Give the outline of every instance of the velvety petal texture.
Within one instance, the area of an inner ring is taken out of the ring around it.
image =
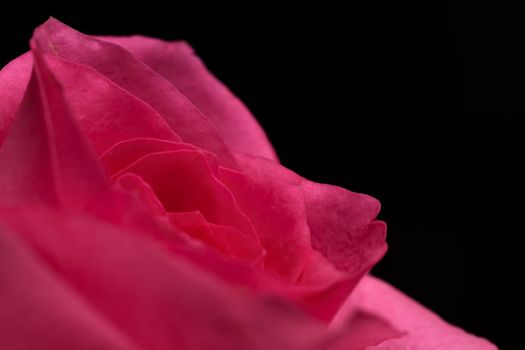
[[[141,36],[132,36],[130,37],[102,37],[102,39],[115,43],[129,50],[140,60],[156,72],[163,76],[175,86],[201,111],[215,124],[221,133],[224,141],[232,151],[245,153],[277,160],[276,154],[262,129],[244,104],[206,69],[202,61],[195,55],[194,50],[184,41],[166,42],[158,39]]]
[[[376,199],[333,186],[311,182],[280,165],[266,136],[246,107],[223,85],[207,71],[188,44],[136,36],[125,38],[86,36],[52,18],[36,29],[30,43],[31,51],[0,70],[0,349],[106,349],[110,350],[219,349],[306,349],[310,350],[409,349],[495,349],[491,344],[449,325],[394,289],[366,274],[386,252],[385,223],[376,220],[380,205]]]

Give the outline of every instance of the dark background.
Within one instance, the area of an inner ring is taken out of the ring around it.
[[[143,34],[169,39],[187,39],[212,71],[243,99],[258,118],[274,144],[284,165],[313,180],[335,184],[377,197],[384,204],[381,216],[389,225],[389,253],[373,271],[447,319],[470,332],[489,338],[503,349],[509,348],[514,335],[511,318],[518,311],[512,297],[523,274],[511,272],[518,264],[517,248],[523,231],[519,228],[518,201],[518,139],[523,136],[517,122],[525,108],[522,96],[525,84],[519,34],[503,10],[477,4],[474,8],[455,0],[440,6],[371,3],[337,8],[331,6],[289,9],[264,7],[197,10],[157,9],[156,13],[127,15],[82,9],[41,8],[2,14],[0,66],[26,50],[32,29],[50,15],[83,32],[97,34]]]

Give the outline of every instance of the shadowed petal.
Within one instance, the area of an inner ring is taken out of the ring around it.
[[[191,150],[172,151],[148,154],[123,170],[122,173],[129,172],[134,173],[142,177],[151,187],[168,212],[177,212],[200,211],[209,223],[231,226],[250,237],[256,237],[254,229],[249,219],[239,209],[235,199],[229,189],[214,176],[216,166],[210,163],[209,158],[204,152]]]
[[[69,349],[88,350],[96,349],[105,350],[139,350],[128,339],[92,308],[71,288],[46,267],[44,263],[30,252],[23,242],[4,227],[0,227],[0,315],[0,348],[5,349],[29,350],[36,349],[71,350]]]
[[[220,349],[299,349],[304,350],[363,349],[363,342],[354,343],[348,333],[336,329],[331,330],[295,309],[285,300],[273,297],[257,297],[250,293],[231,288],[189,263],[170,253],[161,246],[137,233],[125,230],[84,215],[58,213],[33,209],[25,212],[19,211],[5,216],[0,213],[0,221],[13,230],[43,257],[44,261],[88,303],[95,312],[111,323],[111,327],[126,335],[130,341],[145,349],[158,350],[180,348],[191,350]],[[377,344],[377,336],[369,344]]]

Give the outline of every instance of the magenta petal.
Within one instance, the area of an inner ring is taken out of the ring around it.
[[[116,183],[118,184],[119,188],[130,194],[136,198],[137,202],[139,202],[152,217],[160,217],[166,215],[166,213],[162,204],[158,199],[149,185],[140,177],[134,174],[126,173],[116,178]]]
[[[284,179],[284,168],[275,162],[275,169],[265,169],[261,171],[253,171],[247,175],[230,169],[221,168],[221,179],[233,193],[240,208],[251,220],[266,252],[264,263],[266,268],[284,277],[294,284],[300,277],[311,254],[310,234],[306,219],[304,200],[300,186],[291,184]]]
[[[221,349],[227,350],[236,349],[295,349],[302,350],[361,349],[363,344],[356,346],[338,330],[331,330],[294,309],[284,300],[271,297],[260,298],[228,286],[187,262],[171,254],[161,246],[139,234],[81,215],[67,215],[33,209],[25,213],[19,212],[1,218],[2,222],[9,226],[28,242],[43,258],[45,262],[89,304],[93,310],[140,348],[158,350],[181,348],[190,350]],[[51,316],[63,312],[60,306],[55,312],[50,311]],[[20,276],[27,277],[26,272],[19,269]]]
[[[218,179],[214,175],[214,166],[209,161],[209,156],[202,151],[186,150],[173,151],[148,154],[137,161],[122,171],[134,173],[142,177],[151,187],[168,212],[177,212],[200,211],[208,222],[222,225],[231,226],[251,237],[256,237],[252,223],[239,209],[235,199],[227,187]]]
[[[383,222],[374,221],[379,211],[380,206],[377,200],[369,196],[348,191],[342,188],[330,185],[318,184],[304,180],[301,185],[304,193],[308,223],[311,233],[313,247],[329,259],[336,267],[349,273],[360,273],[369,269],[383,256],[386,251],[385,237],[387,228]]]
[[[131,139],[117,143],[100,156],[100,160],[109,174],[113,175],[121,171],[145,155],[153,153],[182,150],[197,150],[197,148],[191,145],[177,142],[171,142],[164,140],[144,138],[139,138],[135,139]]]
[[[10,204],[30,203],[30,201],[41,201],[91,210],[103,211],[99,198],[109,195],[109,183],[90,147],[86,142],[71,114],[60,85],[49,70],[44,59],[37,51],[33,51],[35,57],[34,70],[19,112],[0,150],[0,187],[1,201]]]
[[[63,60],[53,56],[45,56],[50,71],[63,87],[63,93],[72,113],[99,155],[118,142],[134,138],[154,138],[172,141],[180,141],[179,137],[174,133],[160,114],[151,107],[114,83],[90,67]]]
[[[380,316],[391,324],[397,329],[407,333],[403,337],[387,341],[372,349],[391,350],[403,349],[424,350],[496,350],[495,346],[486,340],[469,334],[458,328],[448,324],[438,316],[386,283],[371,276],[367,276],[361,281],[336,317],[336,322],[340,322],[352,312],[361,311]]]
[[[248,235],[230,226],[209,223],[199,211],[189,212],[168,213],[171,222],[177,227],[192,237],[206,243],[210,246],[215,248],[221,251],[229,257],[234,257],[247,260],[253,263],[257,263],[261,260],[264,253],[258,240],[254,237]]]
[[[103,39],[120,45],[131,51],[136,57],[172,83],[205,115],[217,126],[226,144],[234,151],[277,160],[275,152],[264,132],[246,106],[224,85],[219,81],[208,71],[203,63],[195,54],[192,48],[185,42],[167,42],[157,39],[140,36],[130,37],[102,37]]]
[[[252,191],[258,188],[257,181],[262,191],[254,197],[266,200],[254,211],[240,206],[252,219],[255,225],[260,221],[269,228],[274,222],[286,226],[279,220],[285,220],[289,223],[294,223],[293,218],[300,218],[307,223],[302,229],[288,230],[284,233],[273,228],[274,236],[268,240],[276,242],[285,241],[286,257],[294,257],[295,261],[287,263],[289,267],[300,262],[302,273],[298,282],[301,286],[318,286],[317,292],[306,296],[300,304],[307,310],[322,319],[330,320],[356,284],[367,271],[382,257],[386,250],[385,235],[386,228],[384,223],[375,220],[379,210],[379,202],[371,197],[346,190],[338,187],[310,182],[270,160],[236,154],[241,169],[257,184],[246,187]],[[257,207],[258,202],[250,200],[250,196],[236,194],[241,206],[243,202],[241,198],[245,198],[249,206]],[[263,218],[256,218],[261,212],[272,219],[266,223]],[[234,190],[234,183],[226,183]],[[309,242],[303,243],[304,237],[308,238]],[[272,208],[274,216],[268,216]],[[278,261],[285,261],[281,255]],[[269,198],[274,202],[266,202]]]
[[[166,122],[183,141],[213,152],[223,164],[235,167],[235,160],[224,143],[216,127],[182,94],[172,84],[139,61],[128,51],[117,45],[88,36],[80,33],[54,19],[50,19],[35,30],[33,38],[35,46],[45,54],[56,56],[75,63],[88,66],[96,70],[114,83],[148,104],[165,118]]]
[[[42,202],[58,204],[58,197],[55,180],[55,175],[52,163],[51,137],[47,131],[48,122],[45,118],[42,103],[42,97],[39,90],[38,83],[35,73],[33,73],[21,107],[6,139],[0,148],[0,196],[0,204],[24,204],[28,202]]]
[[[139,350],[126,337],[100,314],[86,303],[68,284],[63,282],[29,251],[17,236],[9,234],[3,226],[0,230],[0,297],[0,349],[30,350],[39,349],[68,350],[72,349],[85,350],[99,349],[104,350]]]

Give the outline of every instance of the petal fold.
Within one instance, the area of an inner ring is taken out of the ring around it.
[[[45,57],[33,49],[34,61],[33,73],[17,116],[0,150],[0,166],[3,170],[0,174],[0,191],[2,203],[12,205],[26,204],[33,201],[62,205],[96,211],[105,211],[99,199],[109,196],[110,184],[93,152],[70,112],[69,106],[63,92],[63,88],[49,69]]]
[[[100,37],[103,39],[117,44],[129,50],[140,60],[156,72],[171,82],[183,94],[206,116],[217,126],[225,142],[232,151],[245,153],[256,156],[277,160],[277,156],[266,135],[246,106],[223,84],[208,71],[204,64],[197,56],[192,48],[184,41],[168,42],[153,38],[141,36],[131,36],[129,37]]]
[[[236,162],[221,137],[215,126],[172,84],[139,61],[128,51],[118,45],[79,33],[55,19],[51,18],[35,30],[33,40],[35,47],[43,53],[79,64],[88,66],[94,69],[114,83],[149,105],[165,118],[166,122],[183,141],[210,151],[216,155],[222,164],[235,167]]]
[[[162,246],[138,233],[120,228],[88,216],[71,213],[67,216],[43,209],[33,210],[19,211],[5,215],[0,214],[0,221],[37,251],[47,265],[90,305],[92,309],[110,323],[112,328],[123,334],[139,348],[157,350],[180,348],[191,350],[218,349],[299,349],[303,350],[364,349],[363,343],[354,344],[343,330],[331,329],[300,312],[283,299],[267,296],[258,296],[227,285],[166,250]],[[55,313],[60,313],[62,308],[58,307]],[[26,276],[26,271],[20,271],[22,276]],[[377,343],[375,339],[368,345]]]

